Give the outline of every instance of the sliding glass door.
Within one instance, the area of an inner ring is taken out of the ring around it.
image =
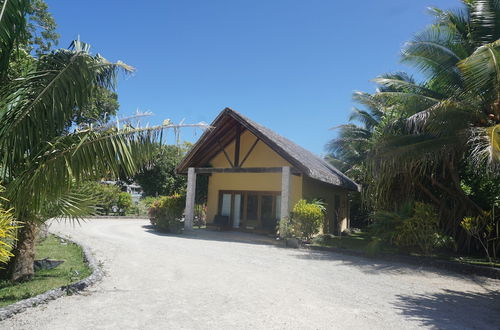
[[[281,197],[279,192],[236,191],[220,191],[219,215],[228,216],[231,224],[233,228],[258,229],[263,229],[269,231],[275,231],[277,221],[280,217],[280,213]]]

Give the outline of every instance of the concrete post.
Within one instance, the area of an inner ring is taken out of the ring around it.
[[[186,199],[185,217],[184,226],[184,230],[192,230],[193,226],[194,214],[195,201],[196,183],[196,175],[195,168],[191,167],[188,170],[187,190]]]
[[[282,168],[282,177],[281,200],[281,218],[284,219],[288,219],[290,215],[290,211],[291,179],[291,171],[289,166],[286,166]]]

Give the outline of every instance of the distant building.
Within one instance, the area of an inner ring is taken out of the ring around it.
[[[135,203],[138,203],[143,193],[141,186],[135,183],[128,184],[122,181],[116,181],[109,180],[105,181],[101,181],[102,184],[112,185],[116,185],[120,187],[122,191],[129,193],[132,197],[132,201]]]

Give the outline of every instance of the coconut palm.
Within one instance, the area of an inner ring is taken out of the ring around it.
[[[464,7],[457,11],[445,11],[434,9],[435,23],[419,34],[403,48],[402,60],[416,68],[426,77],[422,84],[395,78],[380,77],[375,80],[379,85],[403,90],[389,92],[382,90],[374,95],[375,99],[397,105],[405,115],[387,126],[381,138],[371,151],[370,168],[374,176],[373,194],[381,208],[391,207],[408,199],[425,199],[438,205],[446,230],[451,234],[456,234],[461,219],[466,214],[477,214],[483,210],[463,191],[461,183],[461,168],[468,163],[476,169],[495,173],[499,162],[500,84],[500,44],[496,40],[500,38],[500,3],[496,1],[464,0]],[[394,189],[395,184],[405,190]]]
[[[25,74],[0,86],[0,146],[1,166],[0,177],[6,187],[5,194],[17,220],[22,223],[10,265],[11,280],[29,279],[33,274],[34,243],[40,224],[52,217],[67,217],[75,219],[91,212],[91,204],[86,194],[74,192],[73,186],[84,180],[122,174],[132,176],[149,158],[153,145],[161,141],[161,133],[164,129],[180,127],[169,123],[161,126],[142,128],[134,128],[129,125],[122,127],[88,128],[80,129],[72,122],[76,110],[87,105],[93,94],[99,88],[113,89],[119,72],[129,73],[134,69],[122,62],[111,63],[101,56],[91,54],[89,45],[79,41],[72,42],[70,49],[60,49],[33,61],[25,70]],[[5,0],[0,2],[0,77],[8,70],[9,57],[22,30],[28,0]]]
[[[360,169],[362,167],[367,155],[373,144],[372,139],[373,133],[382,118],[383,113],[380,108],[381,104],[375,101],[370,94],[356,91],[353,95],[353,100],[363,106],[363,108],[354,107],[349,118],[350,124],[340,125],[332,129],[338,131],[338,136],[330,141],[326,146],[328,153],[327,160],[342,171],[351,176],[359,179]]]

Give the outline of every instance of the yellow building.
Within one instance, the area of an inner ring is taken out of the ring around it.
[[[274,231],[278,219],[288,216],[290,211],[299,199],[321,199],[327,206],[326,218],[322,231],[337,234],[349,226],[349,192],[358,190],[358,186],[338,170],[317,156],[283,137],[227,107],[218,116],[211,125],[212,129],[206,131],[179,165],[177,169],[178,173],[188,174],[188,188],[186,204],[185,229],[191,229],[194,215],[195,184],[197,175],[208,175],[207,223],[217,222],[232,228],[248,230],[259,230]]]

